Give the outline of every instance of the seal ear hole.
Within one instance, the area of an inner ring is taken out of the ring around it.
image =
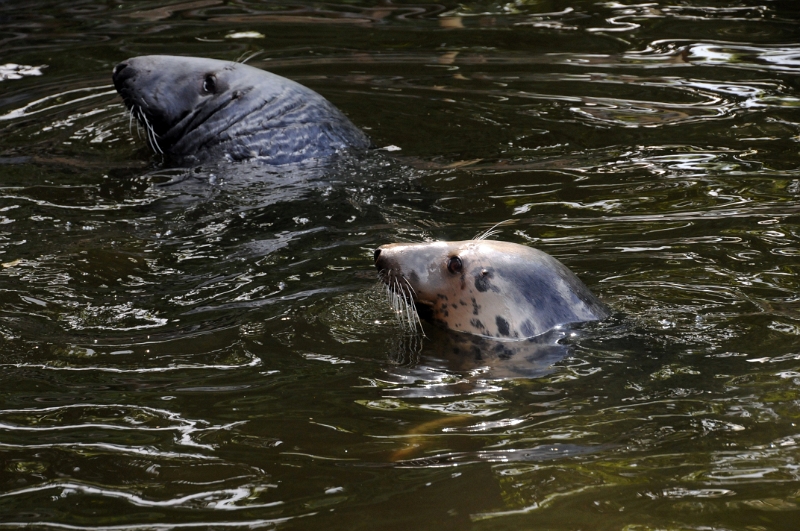
[[[448,259],[447,264],[447,268],[450,273],[455,274],[462,272],[463,265],[462,260],[457,256],[453,256]]]
[[[209,93],[216,93],[216,80],[214,74],[207,74],[204,79],[202,87],[204,92]]]

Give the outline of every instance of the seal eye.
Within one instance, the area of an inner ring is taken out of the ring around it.
[[[216,81],[213,75],[210,74],[205,76],[202,87],[204,92],[209,93],[214,93],[216,90]]]
[[[450,273],[456,274],[461,272],[463,265],[462,260],[458,256],[454,256],[449,259],[447,263],[447,268]]]

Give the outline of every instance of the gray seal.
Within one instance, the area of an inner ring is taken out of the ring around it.
[[[146,130],[151,147],[166,156],[169,161],[181,165],[189,165],[220,159],[236,161],[254,159],[270,165],[281,165],[328,159],[346,150],[364,150],[372,146],[368,137],[335,107],[318,93],[286,78],[240,63],[203,58],[156,55],[135,57],[118,64],[113,71],[113,82],[128,108]]]
[[[608,308],[563,264],[544,252],[525,246],[508,242],[485,240],[418,243],[397,243],[382,246],[375,251],[375,264],[381,278],[388,288],[398,313],[407,315],[415,307],[421,316],[450,329],[486,337],[514,340],[538,336],[561,325],[581,322],[602,320],[610,315]]]

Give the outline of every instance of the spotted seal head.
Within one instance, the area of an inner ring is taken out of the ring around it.
[[[609,316],[609,311],[569,269],[556,259],[541,251],[515,243],[487,240],[468,240],[451,242],[399,243],[382,246],[375,251],[375,263],[381,278],[390,290],[396,309],[410,321],[413,317],[408,304],[412,302],[422,316],[449,329],[483,336],[504,339],[522,339],[540,335],[560,325],[579,322],[601,320]]]
[[[176,164],[189,165],[216,159],[243,160],[252,158],[271,165],[290,164],[312,160],[327,159],[344,150],[364,150],[372,145],[366,135],[325,98],[308,88],[280,76],[243,64],[212,59],[156,55],[130,58],[113,69],[113,82],[128,108],[145,129],[151,147]]]

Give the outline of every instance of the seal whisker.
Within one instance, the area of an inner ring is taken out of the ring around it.
[[[416,330],[418,324],[419,329],[423,336],[425,336],[421,321],[416,307],[413,303],[413,301],[416,297],[416,293],[408,278],[402,277],[403,280],[407,289],[406,306],[410,314],[409,317],[409,323],[410,327]]]
[[[405,284],[404,288],[404,297],[406,308],[409,330],[415,334],[419,329],[423,336],[425,335],[422,326],[417,309],[413,302],[414,298],[414,291],[408,280],[404,277],[401,277]]]
[[[399,281],[400,280],[395,279],[396,285],[400,296],[399,298],[401,302],[401,316],[404,322],[404,326],[410,331],[412,330],[412,324],[413,322],[410,317],[408,300],[406,294],[404,287]]]
[[[144,120],[149,141],[153,150],[163,154],[163,152],[160,147],[157,141],[157,135],[154,130],[152,126],[149,122],[145,113],[141,112],[140,114]]]
[[[135,105],[131,110],[131,116],[136,117],[135,123],[137,130],[137,138],[141,138],[141,120],[140,116],[141,114],[141,110],[139,106]]]
[[[491,237],[496,235],[500,232],[498,229],[499,227],[512,224],[517,221],[513,219],[508,219],[495,224],[485,231],[481,233],[476,234],[472,239],[476,241],[485,240]]]
[[[148,122],[147,126],[152,143],[154,150],[159,152],[159,153],[163,154],[163,152],[158,144],[157,135],[154,130],[151,124]]]
[[[154,151],[156,150],[153,147],[152,141],[148,124],[146,117],[144,113],[140,113],[144,121],[144,130],[147,141],[150,148]]]
[[[144,128],[144,131],[149,147],[155,151],[152,141],[151,136],[151,128],[148,120],[141,106],[137,105],[131,110],[135,113],[137,129],[137,136],[141,137],[142,132],[142,128]]]
[[[394,277],[394,283],[395,289],[393,290],[397,301],[397,314],[403,328],[411,331],[412,327],[412,322],[410,319],[408,311],[408,303],[405,291],[404,290],[397,277]]]
[[[164,153],[159,144],[157,139],[158,137],[151,125],[149,127],[152,138],[153,143],[156,149],[160,154]]]
[[[149,128],[146,123],[145,132],[147,138],[148,144],[153,151],[156,151],[156,146],[155,148],[154,142],[152,138],[152,134],[150,128]]]
[[[391,284],[392,280],[384,271],[380,271],[382,272],[381,279],[383,281],[387,296],[391,306],[394,314],[397,319],[398,317],[398,306],[397,295],[392,288]]]
[[[394,274],[386,269],[381,269],[378,273],[379,280],[383,285],[393,312],[399,324],[403,330],[412,335],[426,337],[424,332],[419,314],[414,303],[415,293],[414,289],[408,280],[401,275]]]
[[[238,59],[237,59],[236,63],[242,64],[246,64],[249,60],[263,53],[262,51],[256,51],[246,56],[242,56]]]
[[[403,328],[405,328],[405,323],[403,319],[402,304],[402,297],[398,293],[398,289],[397,289],[399,285],[396,278],[393,278],[394,289],[392,289],[395,315],[396,315]]]
[[[416,296],[416,292],[408,279],[404,277],[402,277],[404,281],[406,286],[409,290],[409,294],[413,296]]]

